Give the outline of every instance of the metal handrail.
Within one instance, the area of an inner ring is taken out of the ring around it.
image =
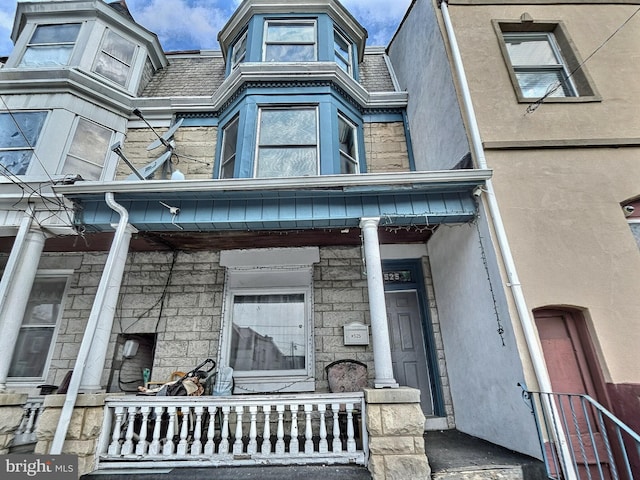
[[[632,480],[639,477],[640,469],[640,435],[634,431],[593,398],[585,394],[528,391],[524,385],[520,384],[523,397],[526,401],[535,419],[543,457],[549,478],[556,479],[567,478],[567,472],[579,479],[597,479]]]

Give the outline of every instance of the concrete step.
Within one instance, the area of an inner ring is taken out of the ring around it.
[[[425,449],[432,472],[432,480],[548,480],[543,462],[539,460],[507,449],[455,430],[425,432]]]
[[[240,467],[174,468],[147,470],[131,468],[125,470],[103,471],[97,471],[81,476],[79,480],[242,480],[246,479],[255,480],[280,480],[284,479],[299,480],[373,480],[366,467],[351,465],[289,465],[287,466],[262,466]]]

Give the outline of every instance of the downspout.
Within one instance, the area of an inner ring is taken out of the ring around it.
[[[541,347],[538,340],[537,332],[528,309],[517,272],[496,198],[491,179],[486,179],[486,195],[482,196],[486,201],[508,280],[507,286],[511,289],[520,324],[521,324],[540,391],[545,392],[552,392],[551,383]],[[488,169],[486,159],[467,79],[452,23],[449,15],[447,1],[443,0],[440,4],[445,29],[451,52],[456,77],[462,98],[462,106],[469,132],[473,152],[479,169]],[[563,453],[567,459],[571,459],[563,433],[560,437]],[[565,473],[568,479],[578,478],[569,461]],[[557,425],[562,433],[562,425]],[[552,402],[550,408],[555,409]]]
[[[88,321],[70,381],[69,386],[49,453],[54,454],[61,453],[78,395],[84,371],[91,349],[95,333],[98,327],[98,322],[102,308],[104,304],[110,282],[118,257],[119,252],[126,236],[129,217],[128,211],[114,200],[113,192],[106,192],[105,197],[105,202],[113,210],[120,215],[111,247]]]

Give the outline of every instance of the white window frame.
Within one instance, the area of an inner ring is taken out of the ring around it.
[[[356,125],[348,119],[345,115],[338,113],[338,135],[340,135],[340,120],[350,127],[353,137],[355,157],[351,156],[340,148],[341,143],[339,137],[337,140],[340,159],[340,174],[350,174],[342,171],[342,160],[343,158],[348,162],[352,164],[354,168],[354,174],[360,173],[359,158],[360,154],[358,146],[358,129]]]
[[[73,56],[82,27],[82,23],[78,22],[67,22],[63,23],[56,23],[48,24],[50,23],[35,24],[29,40],[27,43],[18,63],[17,67],[34,68],[55,68],[69,65],[70,61]],[[67,46],[71,46],[67,60],[64,64],[54,63],[47,65],[32,67],[23,64],[24,58],[29,49],[37,49],[40,47],[56,47],[56,46],[60,47]],[[64,26],[66,25],[78,25],[79,27],[78,32],[73,42],[38,43],[33,43],[32,40],[39,27],[55,27]]]
[[[503,32],[502,34],[508,58],[517,80],[518,73],[532,73],[557,72],[563,80],[563,84],[556,88],[554,92],[548,95],[550,97],[578,97],[577,89],[572,79],[568,70],[566,60],[562,55],[555,38],[552,32]],[[509,40],[520,40],[524,41],[533,40],[542,40],[547,42],[551,49],[555,57],[557,63],[553,65],[535,65],[531,64],[525,65],[514,64],[508,49]],[[521,94],[525,98],[538,98],[546,95],[531,97],[527,97],[522,89],[522,85],[518,78],[518,84]]]
[[[350,75],[352,75],[353,67],[352,63],[353,49],[352,43],[350,42],[348,38],[337,29],[334,29],[334,57],[342,59],[343,62],[347,64],[347,68],[345,71]],[[344,58],[342,54],[335,48],[335,37],[339,37],[348,47],[347,58]],[[343,68],[339,62],[336,62],[339,67]]]
[[[221,252],[221,265],[227,268],[226,272],[219,359],[218,363],[221,367],[229,365],[232,336],[234,296],[242,295],[303,294],[305,299],[305,368],[298,370],[272,370],[234,371],[235,393],[270,393],[315,391],[315,353],[313,307],[313,263],[319,262],[319,250],[316,246],[303,248],[288,248],[233,250]]]
[[[69,137],[68,142],[60,169],[60,173],[64,172],[69,157],[71,157],[82,162],[96,167],[100,167],[101,171],[100,176],[96,179],[84,179],[87,180],[99,180],[103,178],[105,173],[105,169],[110,152],[109,146],[113,144],[114,130],[83,117],[78,116],[74,121],[72,132],[73,132]],[[73,154],[71,152],[79,125],[83,121],[103,129],[111,132],[110,140],[108,140],[104,154],[102,165],[98,165],[89,160]],[[70,174],[75,172],[66,172]]]
[[[316,19],[311,19],[305,18],[295,19],[267,19],[265,22],[262,49],[262,60],[267,63],[267,45],[313,45],[314,57],[311,61],[317,61],[318,55],[318,42],[317,23]],[[280,42],[268,41],[268,35],[269,25],[281,25],[308,24],[313,26],[313,42]],[[290,60],[276,60],[279,62],[287,62]]]
[[[285,111],[298,110],[315,110],[316,134],[316,144],[315,142],[316,155],[315,162],[316,166],[316,170],[313,175],[319,175],[320,169],[320,128],[319,105],[266,105],[259,106],[256,137],[256,145],[253,166],[253,178],[263,178],[258,176],[258,167],[259,155],[261,147],[269,148],[275,146],[276,144],[271,144],[261,145],[260,142],[262,114],[267,110],[281,110]],[[277,144],[281,148],[294,148],[306,146],[311,146],[311,144]]]
[[[247,50],[248,31],[246,29],[243,34],[236,40],[232,46],[231,51],[231,69],[233,69],[241,63],[245,61]],[[242,47],[239,51],[238,47]],[[242,52],[239,55],[238,52]]]
[[[67,298],[70,285],[71,276],[74,274],[73,270],[38,270],[36,274],[36,280],[52,278],[59,279],[67,279],[62,296],[60,300],[60,305],[57,318],[53,327],[53,332],[43,369],[42,375],[38,377],[7,377],[7,383],[15,387],[26,386],[32,386],[47,380],[58,336]],[[38,328],[38,325],[30,325],[31,328]],[[23,318],[21,321],[20,329],[22,329]],[[29,299],[32,293],[29,292]],[[13,362],[13,358],[9,361]]]
[[[129,38],[114,30],[106,28],[100,43],[100,46],[97,53],[92,70],[95,73],[117,85],[127,88],[131,80],[136,63],[137,55],[138,57],[139,46]],[[117,62],[127,67],[127,77],[123,84],[115,79],[105,75],[97,71],[98,63],[101,55],[104,55]],[[111,34],[115,35],[130,43],[133,47],[133,54],[129,63],[115,56],[111,53],[105,50],[105,44],[110,33]]]

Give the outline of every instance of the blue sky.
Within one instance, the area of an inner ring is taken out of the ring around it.
[[[137,22],[157,34],[165,51],[177,50],[218,49],[217,34],[241,0],[126,0],[130,11]],[[412,0],[342,0],[343,4],[369,32],[368,46],[386,46],[395,32]],[[13,46],[10,37],[17,1],[13,0],[0,0],[0,56],[7,56],[11,51]]]

